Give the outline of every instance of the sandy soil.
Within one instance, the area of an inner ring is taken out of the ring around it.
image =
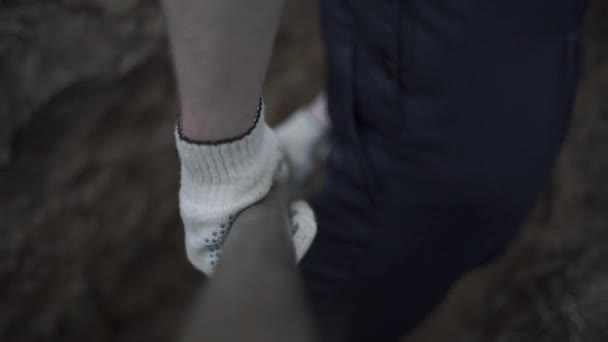
[[[185,262],[181,229],[176,206],[177,162],[171,136],[177,107],[161,17],[155,2],[140,0],[55,0],[46,2],[10,1],[0,2],[0,136],[0,341],[171,341],[202,278]],[[521,238],[504,258],[462,280],[440,308],[407,341],[605,341],[608,334],[603,324],[608,318],[608,280],[604,269],[608,263],[608,159],[601,157],[608,153],[608,30],[608,6],[599,0],[590,18],[584,76],[573,128],[553,178]],[[315,1],[292,0],[277,41],[265,91],[270,121],[276,123],[294,109],[310,100],[322,87],[323,67]]]

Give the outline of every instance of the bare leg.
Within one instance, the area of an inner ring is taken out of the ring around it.
[[[192,139],[201,140],[216,140],[237,136],[247,130],[253,122],[280,17],[284,4],[284,0],[223,0],[219,1],[199,0],[162,0],[167,18],[180,96],[184,134]]]
[[[275,186],[264,200],[245,211],[237,217],[226,243],[223,257],[216,274],[210,281],[200,300],[186,335],[185,341],[227,341],[276,342],[290,341],[299,342],[312,342],[316,340],[311,319],[295,267],[295,262],[288,227],[285,186]]]
[[[245,181],[252,180],[255,184],[270,183],[278,158],[269,158],[269,154],[276,153],[269,129],[258,125],[258,139],[244,139],[231,145],[239,147],[229,150],[211,145],[204,146],[190,145],[178,141],[178,149],[182,158],[182,188],[180,192],[180,204],[186,225],[192,227],[191,233],[200,233],[195,241],[201,240],[206,232],[221,223],[208,218],[231,214],[218,209],[207,215],[200,215],[200,211],[207,210],[222,197],[229,207],[239,207],[238,216],[225,241],[225,248],[217,274],[210,280],[198,309],[185,336],[185,341],[313,341],[311,325],[303,293],[299,284],[289,226],[287,197],[282,186],[277,186],[257,204],[246,209],[248,201],[243,201],[242,197],[251,197],[244,191],[266,193]],[[168,21],[182,108],[183,133],[189,138],[203,141],[218,140],[239,136],[252,126],[284,0],[162,0]],[[229,162],[219,165],[215,163],[219,154]],[[221,194],[207,201],[211,188]],[[240,198],[226,198],[226,193],[238,193]],[[249,148],[243,146],[251,141],[258,144]],[[194,215],[189,208],[196,208]],[[270,145],[268,152],[263,148]]]

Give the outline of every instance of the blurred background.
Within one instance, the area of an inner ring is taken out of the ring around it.
[[[186,262],[177,208],[178,164],[172,136],[177,108],[166,39],[159,7],[156,1],[132,0],[0,0],[0,342],[59,341],[174,341],[194,295],[204,279]],[[608,341],[608,103],[608,1],[596,0],[588,16],[582,78],[572,128],[553,176],[520,238],[505,256],[493,264],[471,274],[457,284],[441,307],[405,341]],[[265,89],[270,123],[276,123],[319,93],[323,83],[323,65],[316,0],[290,0],[278,38]]]

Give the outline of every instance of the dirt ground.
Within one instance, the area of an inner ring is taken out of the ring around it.
[[[171,136],[177,108],[163,25],[156,2],[140,0],[53,0],[43,1],[0,1],[0,232],[0,342],[84,341],[173,341],[194,294],[204,279],[186,263],[177,208],[177,161]],[[598,0],[589,18],[583,79],[573,126],[553,178],[518,242],[503,259],[463,279],[442,305],[407,341],[608,341],[608,274],[608,158],[608,44],[608,3]],[[323,70],[316,1],[292,0],[279,33],[265,91],[270,120],[273,124],[314,96],[322,88]]]

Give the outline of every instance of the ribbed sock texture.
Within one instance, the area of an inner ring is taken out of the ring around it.
[[[189,260],[195,267],[208,275],[212,274],[220,258],[224,239],[229,232],[234,219],[239,212],[262,199],[269,191],[277,177],[281,177],[276,171],[280,166],[283,156],[275,134],[265,122],[262,106],[254,127],[239,139],[216,143],[197,143],[184,138],[180,133],[179,126],[175,133],[177,149],[181,162],[181,183],[179,195],[180,213],[185,227],[186,249]],[[296,255],[299,261],[311,244],[316,232],[316,225],[312,211],[305,202],[292,203],[292,230]]]

